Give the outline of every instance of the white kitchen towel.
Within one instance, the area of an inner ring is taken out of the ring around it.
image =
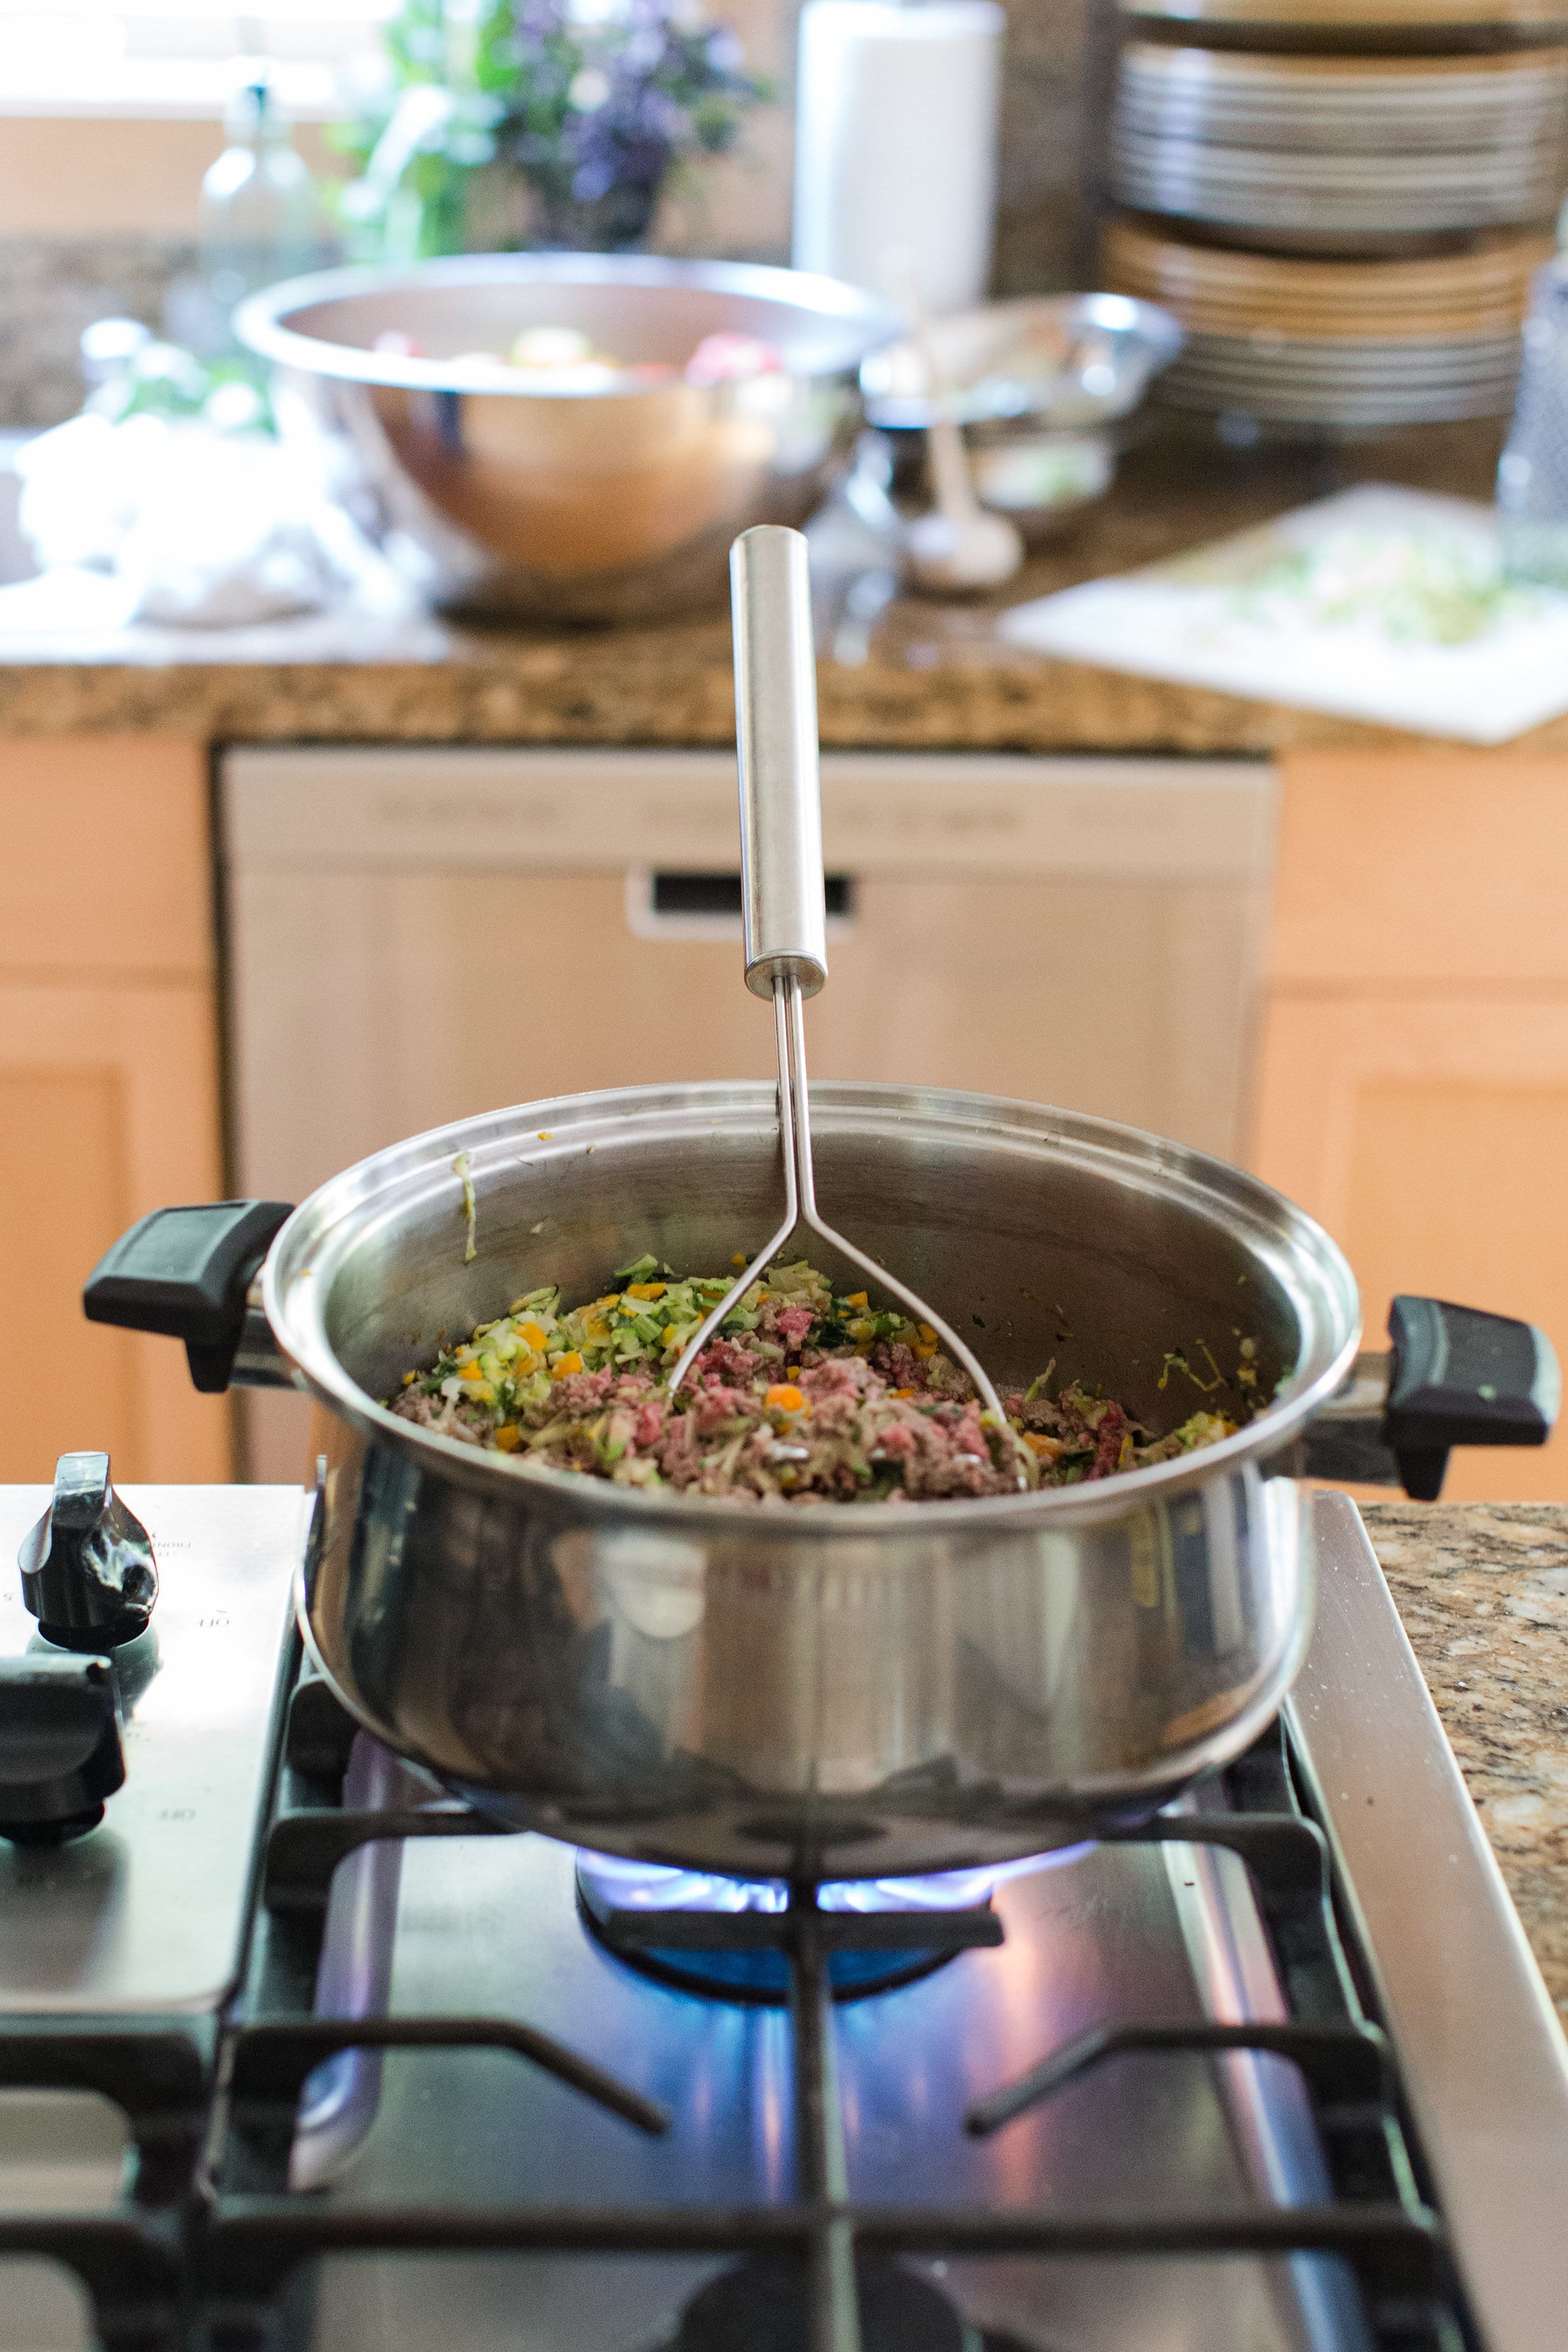
[[[1269,524],[1130,574],[1094,582],[1014,609],[1002,618],[1001,633],[1015,644],[1086,663],[1479,743],[1500,743],[1568,710],[1568,592],[1504,585],[1500,577],[1495,510],[1478,503],[1382,485],[1365,485],[1281,516]]]
[[[902,6],[882,0],[809,0],[801,14],[798,58],[793,266],[838,278],[899,300],[906,272],[914,270],[927,308],[938,314],[972,307],[983,299],[989,279],[995,194],[998,93],[1004,10],[992,0],[928,0],[928,5]]]
[[[62,598],[11,599],[41,614],[77,606],[104,625],[111,609],[121,621],[205,628],[243,627],[354,601],[396,611],[408,603],[407,592],[330,492],[314,446],[252,433],[223,434],[198,419],[172,420],[144,413],[115,424],[100,414],[84,413],[27,442],[13,461],[23,480],[17,520],[47,578],[60,570],[71,583]],[[110,574],[114,596],[83,594],[84,575]]]

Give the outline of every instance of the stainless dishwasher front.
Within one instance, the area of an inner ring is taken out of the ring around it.
[[[237,1193],[298,1200],[331,1173],[397,1138],[497,1104],[631,1083],[772,1074],[772,1016],[741,979],[734,759],[723,751],[295,747],[229,751],[220,774],[232,1181]],[[822,759],[832,979],[808,1013],[813,1075],[929,1084],[1072,1106],[1235,1157],[1243,1150],[1273,854],[1275,782],[1267,762],[836,751]],[[299,1477],[306,1435],[303,1401],[255,1394],[244,1400],[245,1469],[256,1479]]]

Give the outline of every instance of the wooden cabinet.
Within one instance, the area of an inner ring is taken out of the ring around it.
[[[102,1249],[138,1214],[171,1200],[213,1198],[221,1192],[217,1063],[208,876],[205,755],[184,740],[142,738],[9,742],[0,755],[0,836],[7,846],[0,880],[0,1323],[13,1371],[0,1436],[0,1481],[47,1481],[59,1452],[97,1446],[110,1451],[117,1479],[217,1481],[232,1475],[227,1401],[196,1396],[175,1343],[88,1325],[79,1307],[81,1283]]]
[[[1388,1299],[1397,1290],[1422,1291],[1538,1321],[1568,1360],[1568,1223],[1563,1192],[1568,1132],[1568,763],[1451,755],[1301,755],[1283,762],[1279,867],[1253,1157],[1258,1171],[1319,1217],[1347,1252],[1361,1287],[1370,1344],[1381,1338]],[[1444,1493],[1455,1500],[1568,1496],[1568,1436],[1543,1450],[1456,1453]]]

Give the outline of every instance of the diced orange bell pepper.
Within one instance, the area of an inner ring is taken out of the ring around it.
[[[774,1383],[766,1390],[763,1403],[768,1411],[792,1415],[809,1414],[810,1403],[802,1391],[792,1383]]]

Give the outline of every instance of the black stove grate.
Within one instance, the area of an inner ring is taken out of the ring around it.
[[[263,2352],[300,2271],[321,2256],[357,2252],[602,2252],[735,2254],[731,2296],[700,2297],[687,2314],[692,2347],[739,2342],[748,2271],[763,2280],[773,2316],[785,2310],[801,2352],[881,2352],[880,2310],[904,2311],[896,2257],[1005,2253],[1042,2256],[1337,2255],[1354,2276],[1376,2352],[1478,2352],[1389,2042],[1368,2012],[1368,1990],[1336,1901],[1327,1840],[1303,1809],[1281,1725],[1219,1778],[1226,1809],[1157,1820],[1123,1838],[1215,1844],[1238,1854],[1250,1874],[1291,2014],[1283,2025],[1149,2020],[1079,2037],[976,2105],[965,2126],[987,2134],[1109,2059],[1140,2053],[1258,2051],[1282,2055],[1300,2070],[1325,2154],[1334,2195],[1323,2204],[1185,2211],[987,2210],[850,2203],[836,2075],[829,1963],[835,1950],[957,1949],[1002,1939],[993,1915],[823,1912],[806,1885],[779,1913],[615,1913],[599,1929],[612,1946],[777,1950],[790,1972],[797,2193],[790,2202],[740,2206],[333,2209],[287,2186],[300,2092],[313,2068],[344,2048],[483,2047],[513,2053],[652,2134],[667,2120],[644,2095],[524,2023],[479,2016],[325,2021],[311,2012],[328,1896],[337,1863],[374,1839],[507,1834],[500,1825],[460,1808],[400,1812],[345,1811],[340,1797],[353,1727],[319,1682],[297,1687],[260,1870],[246,1997],[212,2047],[166,2027],[79,2032],[0,2020],[0,2084],[92,2087],[126,2110],[138,2158],[129,2193],[114,2212],[0,2220],[0,2253],[44,2253],[79,2273],[109,2352]]]

